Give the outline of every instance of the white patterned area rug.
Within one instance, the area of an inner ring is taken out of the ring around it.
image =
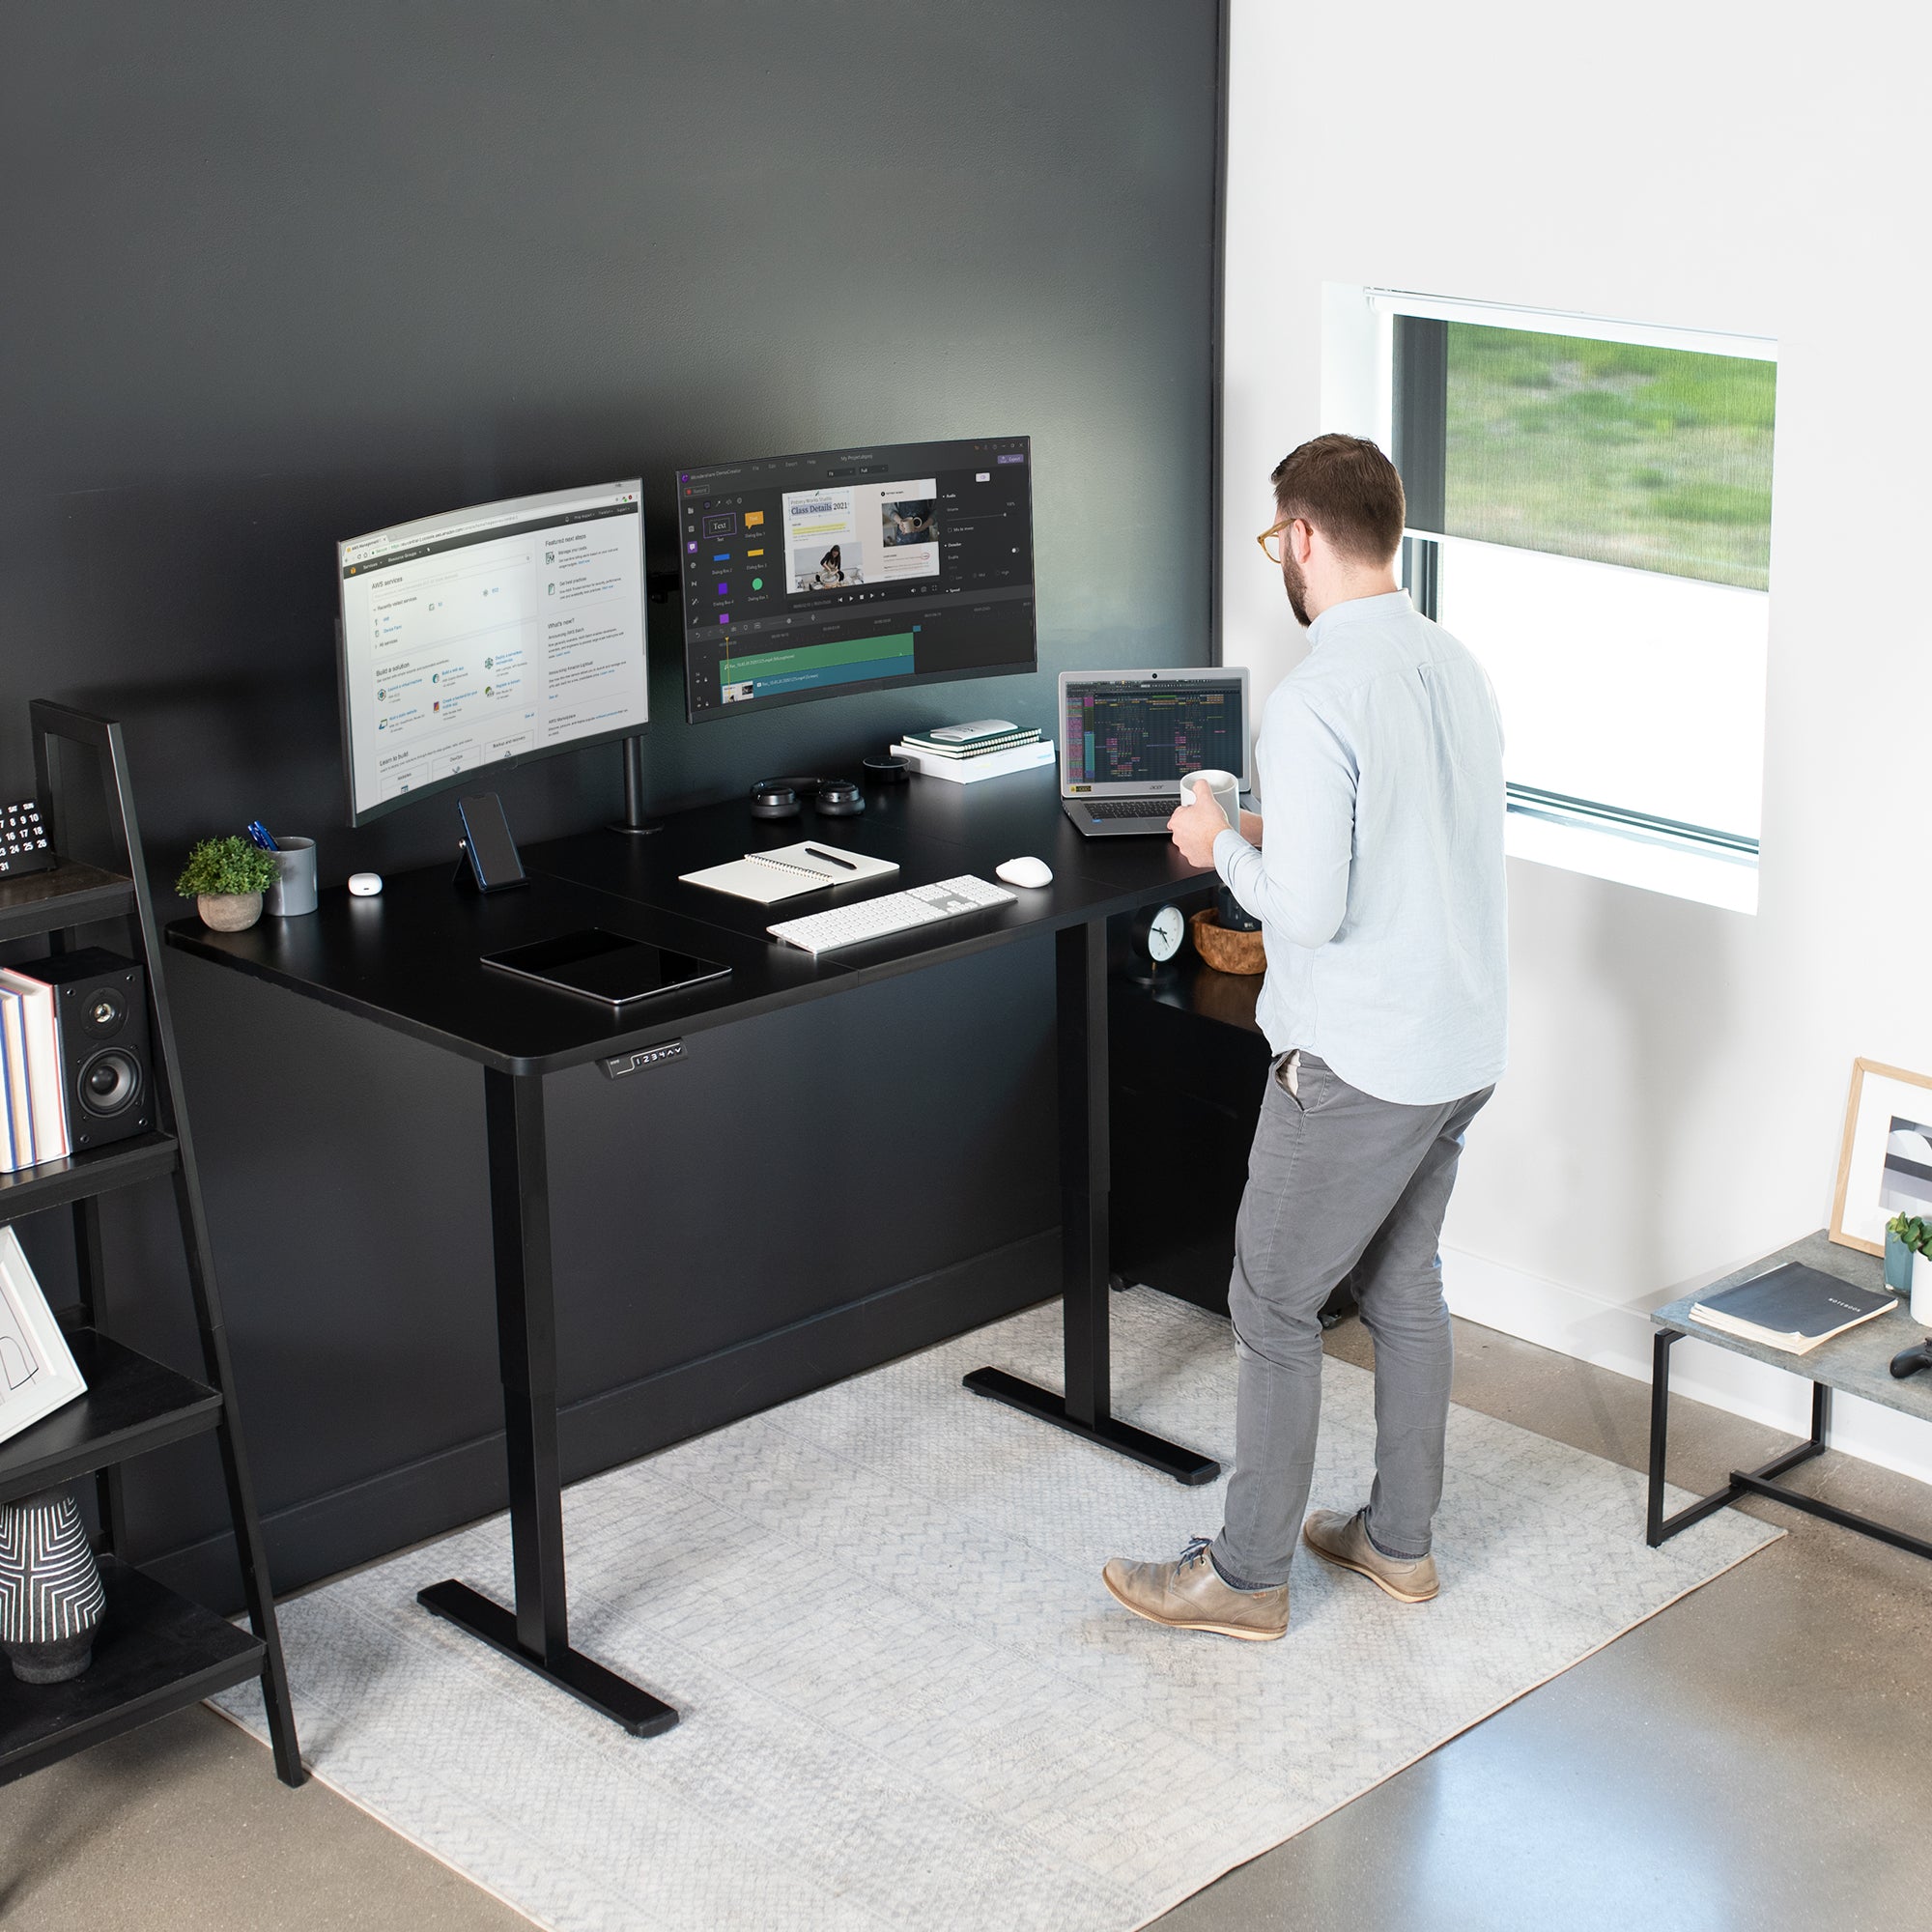
[[[961,1389],[961,1374],[986,1362],[1058,1387],[1059,1309],[1056,1302],[574,1487],[565,1496],[573,1644],[677,1705],[683,1721],[668,1735],[638,1741],[415,1605],[417,1588],[450,1576],[510,1602],[509,1524],[500,1517],[289,1602],[280,1613],[304,1752],[323,1780],[486,1889],[556,1932],[898,1927],[1126,1932],[1363,1792],[1763,1547],[1781,1532],[1727,1510],[1654,1551],[1644,1548],[1642,1476],[1467,1409],[1452,1409],[1448,1487],[1435,1533],[1443,1594],[1419,1609],[1298,1553],[1289,1637],[1266,1645],[1164,1631],[1118,1607],[1098,1579],[1107,1556],[1167,1557],[1220,1525],[1221,1488],[1194,1491]],[[1232,1450],[1236,1364],[1226,1322],[1149,1290],[1114,1296],[1116,1412],[1224,1460]],[[1366,1497],[1374,1451],[1371,1376],[1329,1360],[1314,1504],[1350,1509]],[[220,1703],[260,1735],[260,1697],[250,1687]]]

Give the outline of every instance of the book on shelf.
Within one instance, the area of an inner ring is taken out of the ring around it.
[[[1862,1289],[1799,1263],[1789,1263],[1692,1304],[1691,1320],[1727,1335],[1784,1351],[1803,1355],[1852,1328],[1891,1311],[1898,1305],[1896,1295]]]
[[[901,758],[915,774],[960,783],[968,783],[1055,763],[1057,753],[1052,743],[1025,743],[969,758],[936,755],[908,741],[890,746],[890,754]]]
[[[71,1153],[59,1030],[55,1010],[56,987],[22,971],[0,968],[0,988],[16,994],[20,1030],[33,1165]]]
[[[10,987],[0,986],[0,1123],[6,1130],[0,1137],[0,1171],[12,1172],[34,1164],[24,1030],[21,1022],[20,996]]]

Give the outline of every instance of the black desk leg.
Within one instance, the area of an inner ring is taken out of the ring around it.
[[[1112,1418],[1110,1396],[1108,1212],[1110,1171],[1106,929],[1102,920],[1059,931],[1056,962],[1065,1395],[1055,1394],[997,1369],[981,1368],[964,1377],[965,1388],[1027,1412],[1168,1474],[1188,1487],[1210,1483],[1220,1472],[1217,1462]]]
[[[556,1354],[542,1081],[539,1075],[514,1075],[484,1069],[501,1381],[503,1385],[516,1604],[514,1615],[459,1580],[445,1580],[418,1592],[419,1603],[597,1710],[635,1735],[654,1736],[677,1724],[678,1712],[569,1646],[556,1411]]]

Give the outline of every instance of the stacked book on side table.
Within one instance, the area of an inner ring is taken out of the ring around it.
[[[1690,1313],[1695,1322],[1763,1347],[1803,1355],[1861,1323],[1891,1312],[1899,1303],[1891,1294],[1863,1289],[1817,1269],[1792,1261],[1692,1304]]]
[[[1043,741],[1038,727],[1022,727],[1004,720],[980,720],[969,724],[939,727],[928,732],[908,733],[890,748],[890,754],[903,759],[915,774],[966,783],[1053,763],[1056,753],[1051,742]]]

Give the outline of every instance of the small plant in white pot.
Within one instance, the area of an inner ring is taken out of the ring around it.
[[[238,931],[252,926],[260,919],[264,893],[276,882],[278,871],[272,856],[238,834],[200,841],[192,847],[175,889],[182,896],[194,898],[200,918],[212,930]]]
[[[1910,1304],[1912,1319],[1921,1325],[1932,1327],[1932,1219],[1897,1214],[1887,1224],[1888,1236],[1897,1240],[1911,1255]]]

